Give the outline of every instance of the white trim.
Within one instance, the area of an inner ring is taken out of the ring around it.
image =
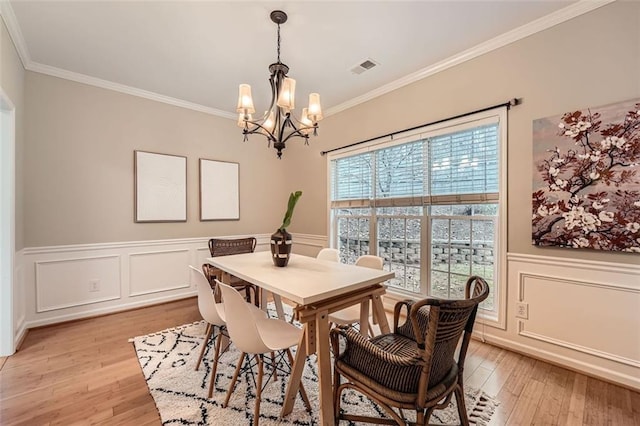
[[[256,234],[254,235],[234,235],[190,238],[178,239],[152,240],[148,240],[120,242],[95,243],[71,245],[49,246],[26,248],[24,250],[24,255],[36,255],[52,253],[81,251],[94,250],[118,249],[125,248],[144,247],[181,244],[188,245],[201,243],[208,247],[209,238],[243,238],[253,236],[257,238],[259,244],[261,244],[261,240],[268,240],[271,234]]]
[[[597,349],[544,335],[526,330],[526,321],[517,319],[517,331],[519,335],[563,347],[601,358],[640,368],[640,360],[633,359]],[[627,285],[614,283],[605,283],[592,281],[569,279],[564,277],[545,274],[547,275],[525,272],[518,272],[518,291],[517,298],[518,302],[525,302],[525,282],[527,278],[539,279],[567,284],[575,286],[588,287],[592,287],[609,290],[620,291],[630,293],[640,293],[640,287],[635,287]],[[610,264],[608,270],[614,272]]]
[[[327,239],[325,236],[308,234],[302,234],[296,233],[292,235],[294,244],[298,245],[302,245],[314,247],[323,248],[327,247]]]
[[[634,388],[640,391],[640,376],[627,374],[591,363],[578,360],[572,357],[562,355],[512,340],[483,332],[482,340],[500,347],[512,350],[525,355],[531,357],[554,363],[563,366],[572,370],[582,372],[594,377],[600,378]]]
[[[0,1],[0,15],[5,24],[24,68],[26,69],[27,67],[32,61],[19,25],[14,12],[9,1]]]
[[[81,312],[42,319],[35,319],[25,323],[25,329],[27,329],[73,320],[104,315],[133,309],[142,307],[149,306],[192,297],[198,295],[194,289],[193,290],[179,294],[159,297],[152,299],[147,299],[135,302],[122,304],[117,306],[94,309],[88,312]]]
[[[229,112],[187,101],[145,90],[82,74],[38,63],[33,61],[24,66],[27,70],[65,79],[93,86],[131,95],[171,105],[233,120],[237,120],[237,115]]]
[[[327,109],[325,116],[329,116],[353,107],[413,83],[495,50],[574,18],[613,2],[614,0],[601,0],[597,1],[579,1],[559,10],[473,47],[434,64],[417,71],[397,80],[391,82],[362,95]]]
[[[83,261],[97,259],[104,259],[113,258],[118,259],[118,263],[120,266],[120,255],[117,254],[113,255],[89,256],[63,259],[59,259],[36,261],[34,262],[35,272],[35,284],[36,306],[36,313],[42,313],[82,306],[114,300],[121,298],[121,294],[88,300],[77,303],[70,303],[45,307],[41,305],[43,298],[41,294],[40,278],[42,274],[41,269],[41,265],[60,263],[65,263]]]
[[[636,275],[640,274],[640,265],[617,263],[577,259],[573,258],[563,258],[538,255],[533,255],[509,252],[507,256],[509,262],[524,262],[532,264],[548,265],[564,267],[571,267],[585,270],[589,270],[621,273],[631,275]]]
[[[640,368],[640,360],[637,360],[619,356],[615,354],[576,344],[562,340],[553,338],[525,330],[525,322],[519,319],[518,324],[518,334],[522,336],[531,338],[540,341],[563,347],[590,355],[628,365],[636,368]]]
[[[0,86],[0,202],[0,233],[2,237],[0,243],[0,356],[7,356],[15,353],[15,342],[14,338],[15,328],[14,308],[15,276],[15,171],[16,127],[15,105]]]
[[[130,288],[129,290],[128,296],[131,297],[143,296],[145,295],[159,293],[187,288],[191,288],[191,284],[188,282],[185,284],[180,284],[170,287],[164,287],[160,289],[155,289],[144,291],[132,292]],[[189,249],[175,249],[171,250],[162,250],[139,252],[129,254],[128,264],[131,265],[131,259],[137,257],[161,254],[178,253],[189,253]],[[133,282],[131,271],[131,266],[129,266],[129,283]]]
[[[640,293],[640,287],[635,287],[627,285],[622,285],[615,283],[603,283],[591,281],[568,279],[564,277],[551,275],[547,274],[545,275],[526,272],[518,272],[518,282],[519,286],[518,301],[523,303],[525,300],[524,296],[525,278],[535,278],[550,281],[554,281],[572,285],[591,287],[634,293]],[[610,272],[618,272],[612,268],[608,268]],[[602,270],[606,271],[608,270],[604,269]]]
[[[325,118],[398,89],[505,46],[536,33],[542,31],[608,4],[616,0],[605,0],[589,1],[583,0],[572,4],[564,8],[491,39],[430,66],[424,68],[399,79],[377,88],[369,92],[330,108],[325,111]],[[4,20],[12,40],[25,69],[123,93],[144,98],[233,120],[238,119],[234,113],[221,110],[136,88],[81,74],[42,64],[32,61],[11,5],[8,1],[0,1],[0,14]]]

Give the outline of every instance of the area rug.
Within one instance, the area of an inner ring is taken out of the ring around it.
[[[252,423],[255,394],[254,382],[249,371],[240,377],[227,408],[221,407],[232,376],[240,353],[232,346],[221,357],[218,365],[216,386],[212,399],[207,398],[214,346],[210,344],[199,370],[194,371],[206,328],[206,322],[202,321],[131,339],[134,345],[146,381],[164,425],[248,425]],[[307,359],[303,375],[303,382],[312,405],[312,413],[307,412],[298,394],[293,412],[284,419],[278,419],[285,392],[287,380],[281,377],[276,381],[271,381],[263,391],[261,405],[260,424],[264,426],[275,425],[318,425],[318,396],[317,391],[316,358],[314,354]],[[482,425],[489,421],[497,402],[479,390],[467,388],[466,393],[466,403],[471,424]],[[349,390],[343,393],[342,408],[349,413],[386,417],[381,409],[365,397]],[[434,412],[429,423],[454,424],[459,422],[454,400],[446,409]],[[344,421],[341,425],[356,424]]]

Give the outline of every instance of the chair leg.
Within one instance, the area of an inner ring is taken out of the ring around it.
[[[270,355],[271,355],[272,363],[272,367],[274,371],[274,381],[278,381],[277,363],[276,360],[275,352],[272,351]]]
[[[255,403],[254,412],[253,426],[258,426],[259,422],[260,410],[261,397],[263,376],[263,362],[262,355],[256,355],[256,359],[258,363],[258,375],[256,383],[256,399]]]
[[[430,417],[430,410],[426,416],[425,417],[424,409],[419,409],[417,410],[416,411],[416,424],[419,425],[427,425]]]
[[[215,350],[212,370],[209,387],[208,394],[208,398],[212,398],[216,378],[218,362],[220,354],[221,346],[223,338],[222,332],[222,328],[220,328],[220,331],[217,337]]]
[[[202,348],[200,352],[199,356],[195,369],[197,371],[203,358],[204,353],[208,345],[208,343],[213,331],[213,325],[207,322],[206,335],[202,344]]]
[[[461,423],[462,426],[469,426],[469,422],[464,396],[463,390],[461,386],[457,386],[455,390],[456,404],[458,408],[458,411]]]
[[[310,402],[307,395],[306,391],[302,382],[300,382],[300,385],[299,392],[302,399],[308,412],[311,413],[312,411]],[[293,368],[294,360],[293,356],[290,349],[287,349],[286,351],[291,368]]]
[[[341,403],[340,398],[341,394],[340,381],[340,375],[338,371],[334,367],[333,382],[333,392],[334,414],[335,419],[333,424],[337,425],[339,424],[340,416],[340,407]]]
[[[246,355],[245,351],[244,353],[243,351],[238,360],[237,366],[234,373],[232,380],[227,391],[226,397],[224,402],[222,405],[223,408],[226,408],[228,404],[231,395],[235,387],[239,373],[240,370],[244,361]]]

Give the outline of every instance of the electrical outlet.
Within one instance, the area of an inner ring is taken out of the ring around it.
[[[100,290],[100,280],[98,279],[94,279],[89,281],[89,292],[99,292]]]
[[[524,319],[528,319],[528,303],[519,302],[517,303],[516,304],[516,317]]]

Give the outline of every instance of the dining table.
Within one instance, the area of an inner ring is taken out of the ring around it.
[[[385,281],[394,277],[394,272],[334,262],[296,254],[291,254],[288,265],[284,267],[275,266],[271,258],[272,254],[268,251],[208,258],[207,262],[221,270],[221,281],[228,283],[232,275],[255,285],[279,298],[283,298],[294,304],[294,317],[302,324],[303,332],[298,345],[284,399],[280,416],[284,417],[292,411],[300,385],[305,362],[308,355],[316,353],[318,367],[319,425],[334,425],[334,416],[329,335],[330,328],[329,314],[360,303],[360,332],[366,335],[368,326],[369,306],[372,306],[374,316],[382,333],[389,333],[389,326],[383,307],[382,298],[386,290]]]

